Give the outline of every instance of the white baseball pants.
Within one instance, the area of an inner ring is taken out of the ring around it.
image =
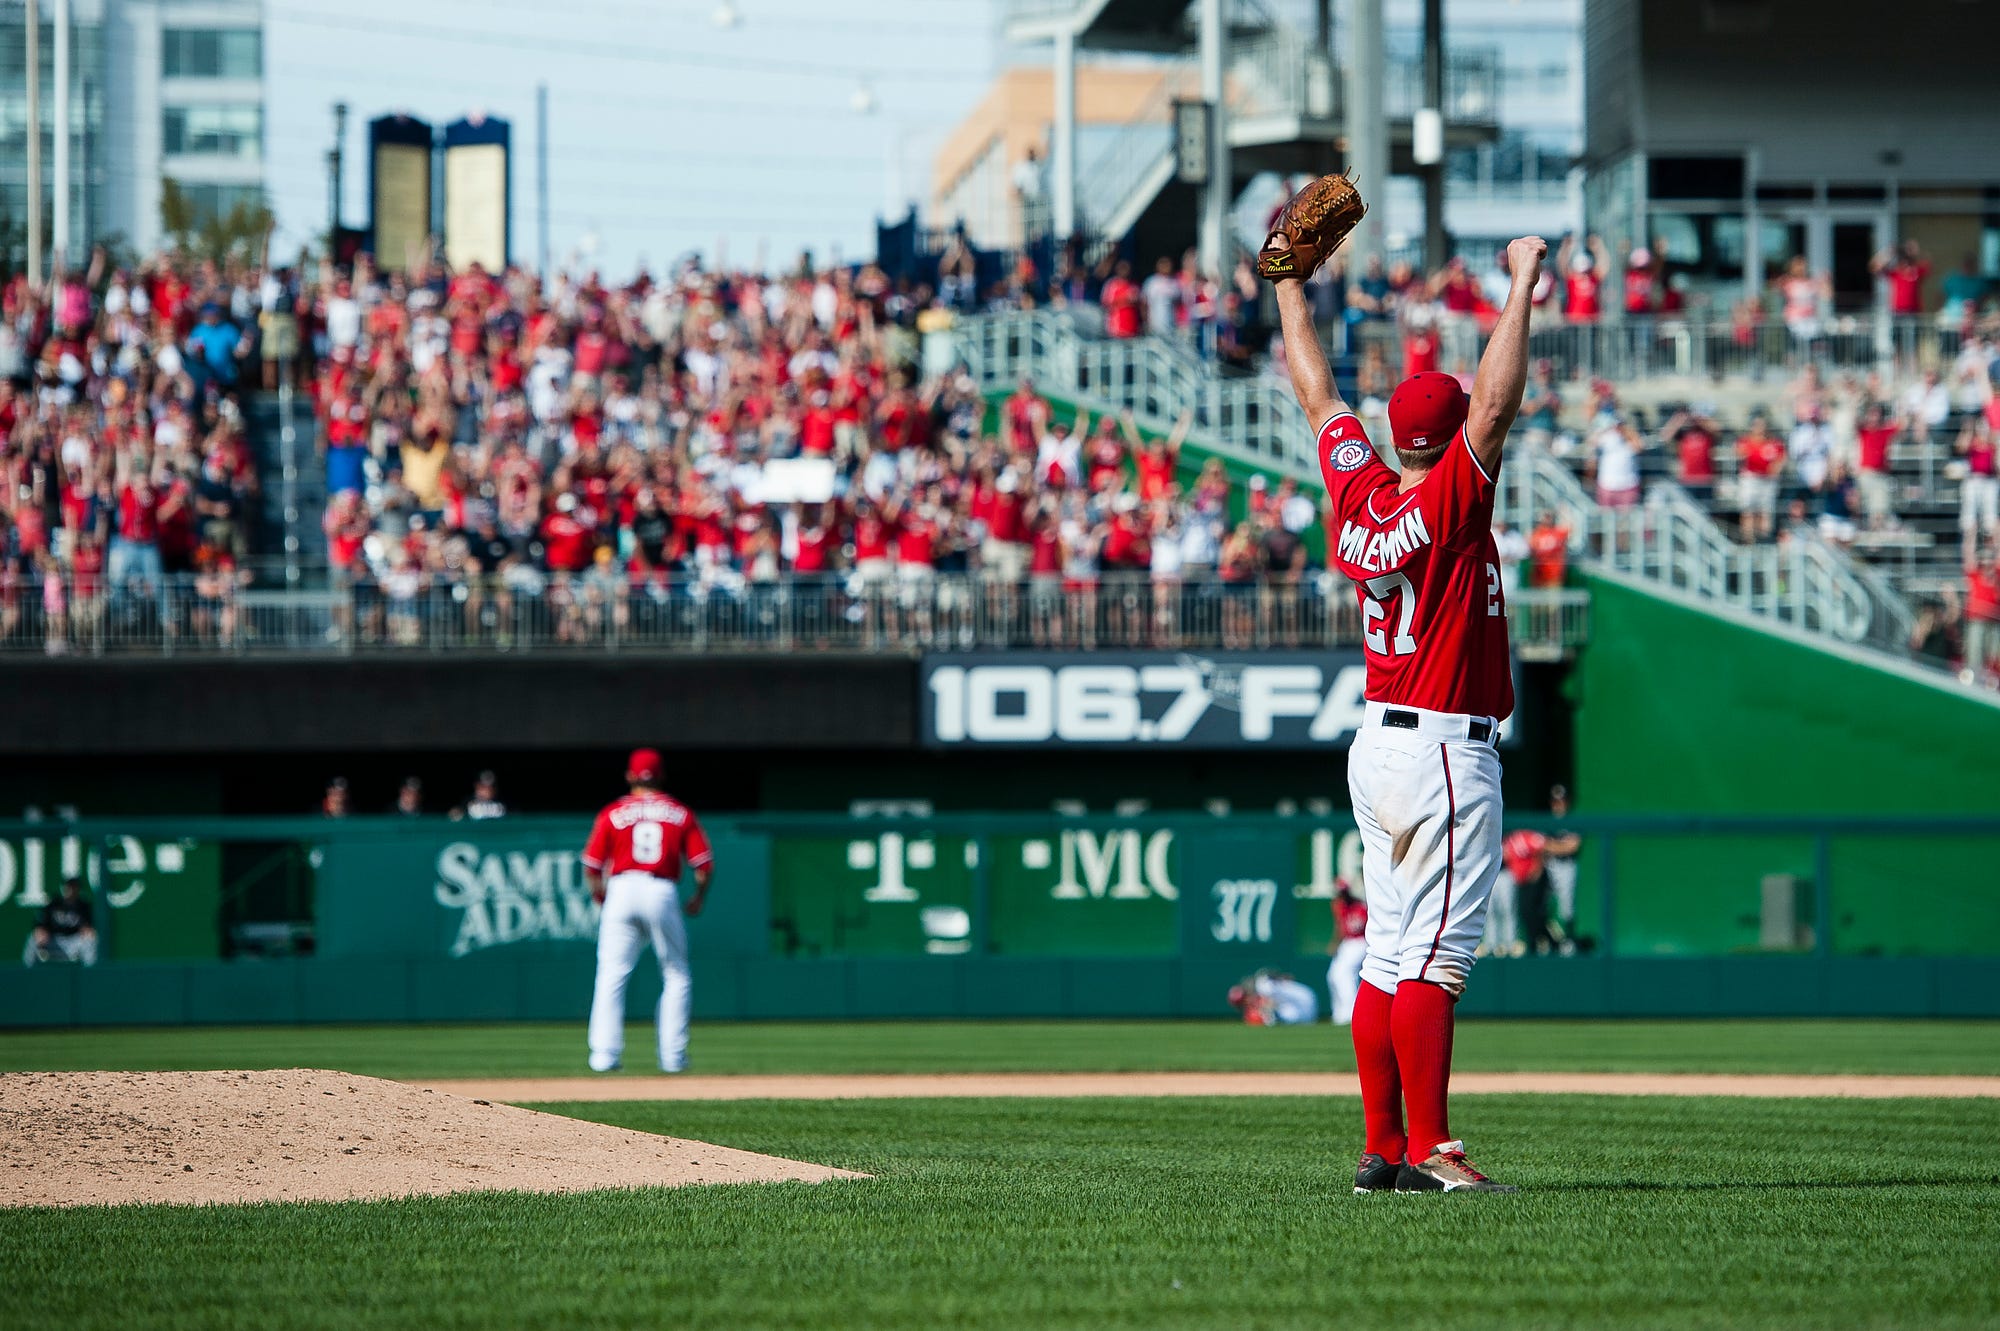
[[[1484,934],[1484,944],[1488,954],[1502,957],[1511,955],[1513,947],[1519,938],[1517,918],[1517,886],[1510,872],[1503,867],[1497,875],[1489,900],[1489,907]]]
[[[1331,1004],[1331,1017],[1334,1025],[1350,1025],[1361,980],[1361,971],[1367,948],[1365,940],[1357,937],[1341,940],[1329,966],[1328,981]]]
[[[595,988],[588,1029],[591,1066],[600,1071],[619,1065],[624,1043],[625,989],[642,950],[650,943],[662,972],[663,990],[658,1009],[659,1064],[663,1070],[673,1072],[685,1068],[691,989],[685,926],[674,882],[642,871],[627,871],[609,878],[600,920]]]
[[[1490,893],[1502,863],[1500,763],[1491,742],[1470,739],[1472,724],[1484,721],[1489,737],[1497,728],[1494,720],[1370,702],[1349,757],[1349,785],[1363,846],[1363,870],[1368,913],[1362,979],[1391,994],[1404,979],[1423,979],[1460,994],[1482,935]],[[1391,728],[1382,724],[1385,711],[1415,715],[1416,729]]]

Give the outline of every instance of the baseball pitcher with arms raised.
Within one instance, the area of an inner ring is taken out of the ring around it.
[[[1313,323],[1302,281],[1337,247],[1364,210],[1349,181],[1330,176],[1306,187],[1280,217],[1259,258],[1260,271],[1275,283],[1289,368],[1298,400],[1318,432],[1316,449],[1339,535],[1329,559],[1354,582],[1360,601],[1367,669],[1366,718],[1350,752],[1349,779],[1369,892],[1365,958],[1352,1027],[1364,1102],[1366,1141],[1356,1174],[1355,1192],[1514,1191],[1475,1170],[1447,1123],[1455,999],[1463,992],[1502,855],[1500,766],[1493,741],[1513,702],[1504,592],[1491,524],[1502,447],[1521,404],[1526,376],[1529,305],[1547,247],[1539,237],[1518,238],[1507,249],[1511,289],[1468,396],[1455,378],[1435,372],[1411,376],[1394,391],[1387,411],[1400,473],[1384,463],[1337,392]]]

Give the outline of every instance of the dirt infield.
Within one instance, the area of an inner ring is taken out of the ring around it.
[[[1171,1072],[1167,1073],[1073,1073],[659,1076],[487,1079],[421,1083],[436,1091],[515,1103],[576,1101],[1027,1097],[1360,1095],[1353,1074]],[[1841,1097],[1862,1098],[2000,1098],[2000,1077],[1573,1073],[1460,1073],[1452,1078],[1452,1091],[1463,1094],[1564,1093],[1639,1096]]]
[[[847,1171],[575,1120],[384,1080],[312,1069],[261,1072],[0,1073],[0,1206],[332,1200],[442,1194],[480,1190],[558,1191],[864,1177]]]

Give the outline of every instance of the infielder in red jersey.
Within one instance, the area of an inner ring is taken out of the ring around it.
[[[685,1070],[691,984],[683,916],[699,915],[710,885],[712,868],[709,842],[691,810],[658,789],[664,762],[657,750],[639,749],[630,755],[626,777],[631,791],[598,813],[582,856],[586,881],[601,908],[596,979],[588,1031],[590,1068],[603,1073],[620,1067],[624,1040],[624,999],[627,982],[641,952],[650,942],[662,971],[663,989],[658,1010],[659,1063],[663,1072]],[[683,905],[677,887],[684,868],[692,873],[696,887]]]
[[[1473,1168],[1447,1122],[1454,1003],[1464,988],[1501,860],[1500,766],[1493,740],[1513,706],[1504,592],[1492,526],[1495,485],[1506,436],[1520,408],[1526,380],[1529,311],[1547,245],[1529,236],[1508,245],[1511,288],[1468,397],[1455,378],[1437,373],[1413,374],[1394,391],[1387,410],[1400,472],[1385,465],[1336,391],[1300,280],[1275,281],[1288,363],[1298,400],[1318,430],[1318,454],[1338,533],[1330,561],[1354,582],[1360,600],[1367,670],[1365,719],[1349,755],[1349,779],[1368,890],[1365,955],[1352,1026],[1364,1101],[1366,1143],[1357,1168],[1356,1191],[1511,1191]]]

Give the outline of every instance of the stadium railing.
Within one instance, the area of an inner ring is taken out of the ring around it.
[[[1771,320],[1740,324],[1727,319],[1671,316],[1628,317],[1596,323],[1539,324],[1530,334],[1530,356],[1549,360],[1559,379],[1596,378],[1627,382],[1666,378],[1717,382],[1753,382],[1795,374],[1810,364],[1829,374],[1949,365],[1963,342],[1960,331],[1926,319],[1850,313],[1817,320],[1809,329]]]
[[[1094,586],[1010,581],[973,574],[940,574],[875,583],[851,573],[749,581],[733,574],[667,582],[607,584],[534,574],[503,589],[436,585],[397,597],[371,581],[323,590],[227,586],[189,576],[169,576],[157,585],[65,587],[61,616],[51,614],[44,596],[20,597],[11,615],[0,617],[0,660],[42,655],[127,656],[323,654],[429,651],[880,651],[1033,648],[1246,649],[1358,645],[1363,634],[1356,600],[1344,579],[1315,570],[1294,584],[1194,578],[1156,585],[1146,573],[1104,574]],[[1560,659],[1588,638],[1588,593],[1561,588],[1512,591],[1512,626],[1523,660]]]
[[[1496,516],[1525,532],[1543,512],[1554,512],[1570,530],[1576,557],[1708,597],[1848,643],[1865,643],[1903,658],[1913,611],[1885,580],[1864,578],[1853,559],[1810,535],[1765,548],[1738,545],[1707,513],[1678,491],[1658,491],[1643,508],[1619,512],[1602,508],[1561,463],[1544,455],[1523,451],[1503,470]],[[1186,411],[1193,414],[1190,442],[1205,450],[1251,467],[1282,470],[1311,485],[1319,480],[1311,429],[1287,385],[1267,376],[1223,377],[1180,341],[1164,338],[1105,339],[1086,336],[1062,313],[1036,311],[1000,313],[961,320],[953,333],[959,354],[984,392],[1000,393],[1027,377],[1045,392],[1096,412],[1130,410],[1145,427],[1163,431]],[[1619,327],[1557,328],[1548,333],[1612,336]]]

